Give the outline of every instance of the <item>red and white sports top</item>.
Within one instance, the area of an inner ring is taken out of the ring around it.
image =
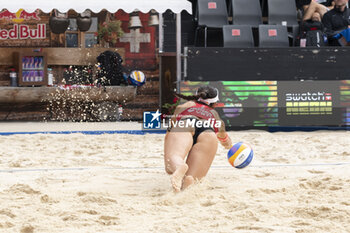
[[[200,119],[202,119],[207,120],[212,119],[214,123],[214,131],[217,132],[218,132],[219,129],[216,127],[215,126],[216,119],[213,113],[210,111],[213,109],[208,106],[197,102],[196,103],[196,104],[186,109],[176,116],[176,120],[178,121],[184,116],[194,116]]]

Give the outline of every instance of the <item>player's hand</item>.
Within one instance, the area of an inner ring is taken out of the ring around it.
[[[232,143],[231,139],[228,135],[227,132],[224,138],[218,137],[218,139],[223,147],[225,147],[225,149],[230,149],[232,147]]]
[[[221,142],[221,145],[224,146],[225,149],[231,149],[232,145],[232,142],[230,138],[225,142]]]

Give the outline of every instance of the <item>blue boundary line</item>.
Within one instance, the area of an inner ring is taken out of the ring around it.
[[[79,131],[39,131],[17,132],[0,132],[0,136],[5,136],[21,134],[70,134],[79,133],[89,135],[115,134],[131,134],[135,135],[156,134],[165,134],[167,130],[96,130],[86,131],[83,130]],[[289,127],[277,126],[271,126],[266,130],[269,132],[283,132],[302,131],[306,131],[329,130],[345,130],[350,131],[350,127],[321,127],[317,126],[313,127],[314,126],[306,127],[297,127],[293,126]]]
[[[79,133],[89,135],[93,135],[112,134],[132,134],[136,135],[155,134],[165,134],[167,130],[100,130],[102,131],[96,130],[98,131],[42,131],[22,132],[0,132],[0,136],[5,136],[23,134],[70,134]]]
[[[155,167],[82,167],[60,168],[27,168],[5,169],[0,169],[0,173],[8,173],[29,172],[46,172],[69,171],[76,171],[99,170],[163,170],[165,167],[160,167]],[[299,164],[260,164],[247,166],[253,168],[286,167],[311,167],[342,166],[346,166],[350,165],[350,162],[339,162],[335,163],[321,163]],[[211,169],[216,170],[230,170],[235,169],[231,166],[212,166]]]

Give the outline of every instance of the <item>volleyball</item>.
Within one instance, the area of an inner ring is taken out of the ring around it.
[[[128,77],[128,83],[135,86],[143,86],[141,85],[145,84],[146,78],[144,73],[140,71],[136,70],[132,71]]]
[[[247,144],[242,142],[239,142],[232,146],[227,155],[228,156],[228,160],[231,165],[236,168],[243,168],[249,165],[253,158],[253,151],[251,147]]]

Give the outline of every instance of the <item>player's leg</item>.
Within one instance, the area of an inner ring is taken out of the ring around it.
[[[319,13],[321,17],[328,11],[327,7],[326,7],[323,5],[313,1],[311,1],[310,4],[303,7],[304,8],[304,12],[303,19],[304,21],[312,19],[312,17],[315,12]]]
[[[172,174],[171,178],[171,182],[173,187],[175,191],[179,191],[182,185],[182,181],[184,176],[188,169],[188,165],[185,163],[185,159],[191,149],[193,143],[192,132],[168,132],[165,137],[164,148],[164,157],[165,169],[168,174]]]
[[[186,163],[187,163],[189,167],[184,180],[182,189],[184,189],[190,185],[196,180],[203,178],[207,173],[211,165],[217,151],[218,143],[216,135],[213,131],[208,130],[201,133],[198,137],[197,142],[192,148],[188,155]]]

